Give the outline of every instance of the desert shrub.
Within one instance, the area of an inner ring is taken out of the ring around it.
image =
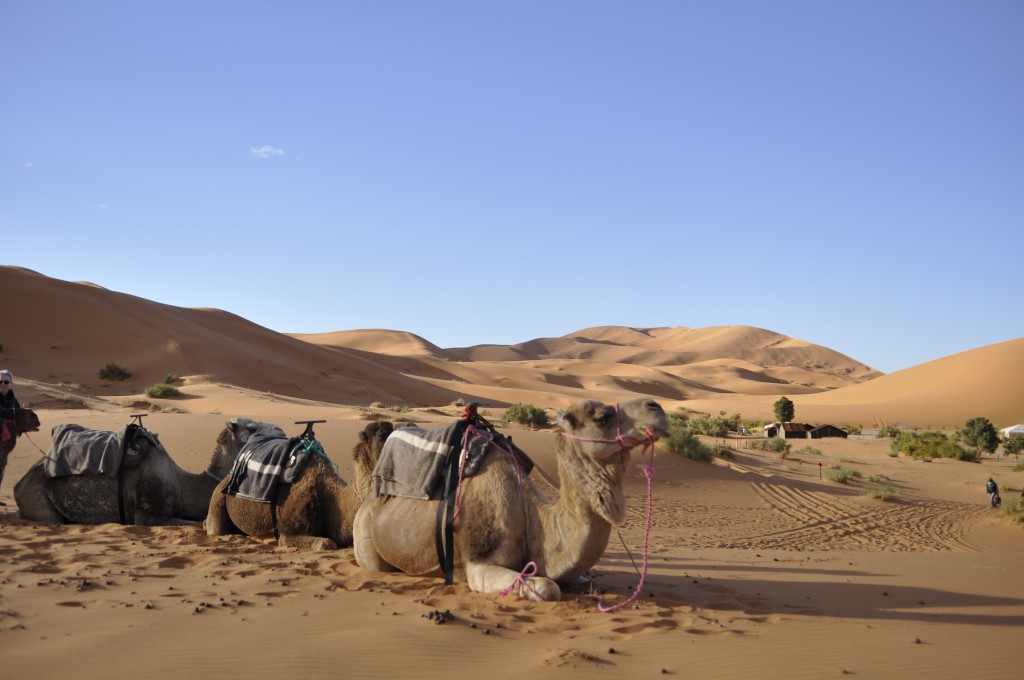
[[[1024,471],[1024,461],[1016,463],[1013,469],[1014,472],[1019,472]]]
[[[181,396],[181,392],[174,386],[163,383],[159,383],[145,388],[145,395],[150,398],[168,398]]]
[[[899,495],[897,489],[890,484],[886,483],[873,483],[864,489],[863,495],[885,501],[891,500],[895,498]]]
[[[797,453],[806,454],[821,455],[822,452],[818,449],[810,445],[806,445],[798,450]]]
[[[725,437],[732,428],[730,426],[731,421],[723,417],[717,417],[705,414],[701,414],[694,417],[685,422],[685,426],[695,434],[700,434],[713,437]]]
[[[1020,496],[1010,496],[1003,500],[1000,510],[1002,514],[1017,523],[1024,523],[1024,502]]]
[[[710,462],[713,457],[713,453],[711,449],[702,443],[692,431],[685,427],[671,425],[668,439],[663,444],[669,450],[681,454],[690,459],[703,462]]]
[[[734,456],[732,449],[726,445],[720,444],[713,444],[710,448],[713,456],[717,456],[723,458],[733,458]]]
[[[826,476],[829,480],[837,483],[846,484],[852,479],[861,477],[863,475],[858,471],[853,469],[840,467],[841,466],[834,466],[825,472]]]
[[[131,375],[127,369],[111,361],[99,370],[99,378],[106,380],[124,380],[130,377]]]
[[[842,429],[846,431],[848,435],[860,435],[862,432],[862,427],[858,425],[845,424]]]
[[[890,451],[902,455],[919,459],[928,458],[950,458],[970,462],[978,462],[979,454],[975,451],[969,451],[953,441],[942,432],[932,431],[919,433],[907,431],[900,431],[890,444]]]
[[[789,450],[790,446],[784,438],[776,436],[769,439],[767,443],[768,449],[770,451],[782,453]]]
[[[550,423],[547,413],[542,408],[526,403],[518,403],[508,407],[501,421],[505,423],[514,422],[533,427],[547,427]]]
[[[876,438],[894,438],[902,431],[894,426],[886,426],[879,429],[876,434]]]
[[[169,384],[173,384],[179,380],[179,377],[175,374],[168,374],[165,378],[164,383]]]

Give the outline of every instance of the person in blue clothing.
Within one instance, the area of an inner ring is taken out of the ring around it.
[[[986,492],[989,494],[992,507],[998,507],[1001,503],[998,486],[990,476],[986,483]]]

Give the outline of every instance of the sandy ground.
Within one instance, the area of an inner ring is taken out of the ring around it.
[[[347,677],[639,678],[663,675],[708,678],[819,678],[846,675],[864,678],[1019,678],[1018,644],[1024,620],[1024,530],[987,508],[983,481],[992,474],[1008,496],[1020,493],[1024,472],[1011,472],[1015,461],[987,456],[980,464],[943,460],[926,463],[887,456],[887,442],[868,438],[812,442],[822,453],[793,452],[786,462],[733,440],[736,455],[722,465],[696,463],[659,449],[655,461],[648,573],[639,599],[614,613],[602,613],[592,595],[611,605],[628,598],[642,573],[648,488],[639,470],[628,474],[629,515],[593,572],[591,585],[559,602],[535,603],[470,592],[465,585],[444,586],[440,580],[370,572],[356,566],[350,548],[316,554],[241,536],[207,537],[201,527],[51,526],[20,520],[13,502],[12,486],[49,445],[50,428],[70,421],[100,429],[117,429],[128,421],[129,408],[104,409],[40,410],[42,430],[18,441],[0,491],[0,577],[0,667],[5,678]],[[152,413],[144,419],[183,468],[199,472],[208,462],[216,435],[230,416],[249,415],[281,424],[291,435],[300,431],[294,420],[325,417],[316,434],[345,477],[351,474],[350,452],[368,412],[209,385],[188,404],[192,413]],[[514,430],[515,440],[552,474],[552,432]],[[901,495],[887,503],[862,496],[864,479],[884,475]],[[431,426],[449,423],[458,410],[439,408],[390,414]],[[863,472],[863,480],[842,486],[820,478],[837,463]],[[436,613],[450,613],[439,626]]]

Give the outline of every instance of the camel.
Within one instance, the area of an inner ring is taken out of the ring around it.
[[[623,481],[631,449],[665,435],[670,422],[660,405],[651,399],[639,398],[614,406],[587,399],[557,413],[556,422],[561,429],[555,447],[561,489],[557,501],[548,501],[528,477],[522,475],[512,458],[491,444],[475,476],[464,478],[454,528],[454,581],[465,581],[473,591],[484,593],[511,592],[532,601],[561,599],[561,584],[573,583],[596,563],[606,548],[612,526],[625,520],[626,504]],[[392,496],[382,496],[365,500],[356,515],[354,527],[354,553],[358,566],[377,571],[400,571],[413,575],[439,575],[441,571],[434,538],[439,501]],[[533,562],[536,574],[523,573]]]
[[[358,506],[369,494],[373,469],[385,441],[394,429],[391,422],[382,421],[368,424],[359,434],[359,441],[354,448],[354,482],[349,486],[331,469],[328,460],[318,457],[308,463],[298,479],[293,483],[279,482],[273,505],[227,495],[223,491],[229,480],[223,480],[212,495],[205,525],[208,535],[241,533],[258,538],[277,537],[280,546],[320,551],[352,546],[352,524]]]
[[[150,526],[191,524],[205,518],[214,488],[229,471],[235,458],[251,435],[257,432],[284,433],[279,426],[244,417],[229,420],[219,435],[208,467],[204,472],[190,473],[179,467],[161,445],[149,452],[136,468],[122,470],[124,523]],[[41,460],[27,471],[15,487],[15,496],[22,518],[57,524],[88,524],[117,523],[121,521],[118,494],[118,479],[98,474],[85,474],[63,477],[46,477]]]
[[[16,444],[19,437],[24,433],[38,431],[40,427],[40,422],[36,413],[30,409],[18,408],[1,408],[0,413],[0,428],[3,432],[0,436],[0,484],[1,486],[9,456]],[[0,505],[5,505],[1,501]]]

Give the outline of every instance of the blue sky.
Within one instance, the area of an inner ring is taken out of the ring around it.
[[[4,231],[2,262],[179,306],[221,308],[283,333],[383,328],[413,332],[443,347],[514,343],[597,325],[672,326],[754,325],[817,343],[889,372],[1021,335],[1024,227],[1024,4],[1014,0],[559,2],[220,2],[0,0],[0,230]]]

